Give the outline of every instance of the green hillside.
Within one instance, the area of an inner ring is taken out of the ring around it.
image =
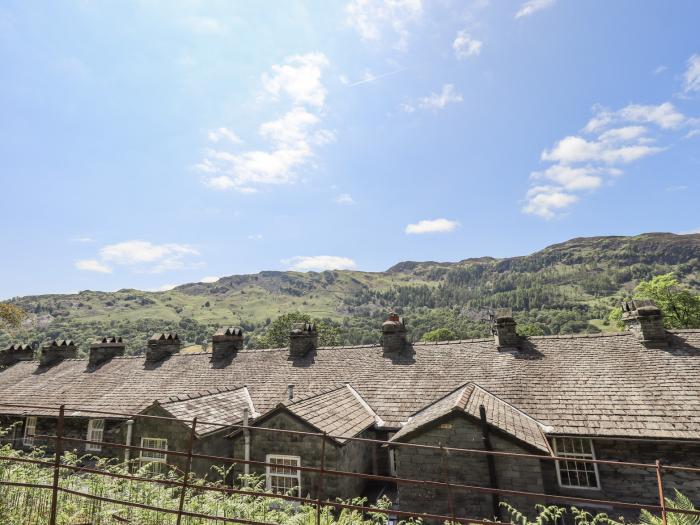
[[[487,310],[502,307],[513,308],[523,333],[541,334],[603,331],[612,329],[605,320],[611,307],[627,295],[639,280],[673,270],[678,278],[695,289],[700,289],[700,235],[654,233],[631,237],[602,237],[573,239],[526,256],[500,259],[486,257],[451,263],[427,262],[401,262],[384,272],[330,271],[319,273],[273,272],[225,277],[214,283],[185,284],[165,293],[123,289],[114,293],[86,291],[77,294],[29,296],[12,300],[30,314],[28,320],[12,339],[37,343],[50,338],[72,338],[86,350],[89,339],[108,334],[125,336],[130,352],[139,352],[152,332],[175,330],[189,343],[204,343],[219,325],[240,325],[245,329],[247,345],[256,346],[257,338],[278,315],[299,310],[339,327],[343,343],[354,344],[377,342],[379,324],[390,308],[405,316],[412,338],[417,339],[433,328],[448,327],[460,338],[488,336]],[[11,335],[0,332],[0,344],[8,342]]]

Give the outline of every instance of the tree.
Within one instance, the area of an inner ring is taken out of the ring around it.
[[[318,334],[320,346],[338,346],[341,340],[340,333],[340,329],[327,321],[314,319],[307,314],[297,311],[285,314],[274,320],[269,326],[265,334],[256,341],[254,346],[261,348],[279,348],[289,346],[289,333],[294,323],[315,323]]]
[[[8,331],[11,329],[18,328],[23,320],[25,319],[27,314],[20,308],[12,304],[6,303],[0,303],[0,328]]]
[[[635,289],[635,299],[652,299],[664,314],[664,323],[667,328],[700,328],[700,295],[694,293],[687,287],[679,283],[672,272],[654,277],[648,281],[642,281]]]
[[[425,342],[453,341],[459,338],[455,334],[452,330],[442,327],[444,328],[438,328],[431,331],[427,332],[422,336],[421,340]]]

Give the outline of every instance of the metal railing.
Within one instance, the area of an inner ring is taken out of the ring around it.
[[[412,443],[392,442],[376,439],[336,435],[323,432],[311,432],[234,424],[194,419],[188,422],[172,417],[85,409],[78,407],[10,404],[0,403],[0,407],[57,412],[56,435],[36,434],[28,437],[50,440],[55,443],[53,461],[22,457],[0,456],[0,461],[34,464],[54,470],[52,484],[28,483],[0,480],[0,486],[24,487],[51,491],[51,501],[48,525],[56,525],[57,519],[59,493],[120,505],[176,515],[176,524],[180,525],[183,517],[217,520],[224,523],[237,523],[247,525],[270,525],[274,524],[234,517],[226,517],[185,510],[187,489],[291,501],[316,507],[316,525],[320,525],[322,508],[348,509],[366,514],[383,514],[400,518],[417,518],[462,524],[496,525],[498,521],[456,515],[454,499],[456,491],[495,496],[520,496],[547,503],[577,504],[647,511],[660,513],[662,524],[666,525],[668,514],[700,515],[700,511],[667,507],[664,493],[663,472],[684,472],[700,474],[700,467],[662,464],[660,460],[650,463],[578,458],[476,449]],[[451,481],[447,465],[448,453],[453,453],[547,461],[564,461],[580,463],[646,469],[655,472],[659,504],[650,504],[575,496],[456,483]],[[320,467],[300,466],[286,467],[292,470],[317,474],[316,486],[317,498],[311,498],[235,487],[190,483],[193,459],[202,459],[223,464],[238,464],[262,467],[277,467],[277,464],[249,459],[202,454],[194,452],[197,425],[311,437],[320,439]],[[162,453],[161,449],[104,441],[97,441],[67,436],[65,432],[66,410],[75,414],[185,422],[190,428],[187,450],[167,450],[168,455],[184,458],[185,464],[181,479],[154,478],[114,472],[90,467],[65,464],[61,460],[66,443],[91,444],[132,451]],[[346,471],[328,468],[325,464],[325,443],[330,438],[400,448],[428,449],[440,454],[444,480],[440,481]],[[324,495],[326,478],[335,476],[385,482],[397,485],[414,485],[446,490],[449,515],[379,508],[326,499]],[[181,487],[177,509],[160,507],[93,494],[60,486],[61,470],[99,475],[113,478]]]

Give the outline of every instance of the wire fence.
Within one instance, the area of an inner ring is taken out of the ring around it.
[[[8,404],[0,403],[0,407],[40,411],[46,418],[46,411],[56,413],[56,434],[33,434],[28,437],[54,442],[53,460],[24,457],[0,456],[0,461],[33,464],[53,470],[52,484],[9,481],[0,478],[0,486],[50,491],[48,525],[57,525],[60,494],[128,507],[134,507],[175,516],[175,525],[181,525],[183,517],[207,519],[217,523],[236,523],[246,525],[276,525],[267,522],[195,512],[186,508],[188,489],[199,491],[286,501],[316,506],[316,525],[321,525],[321,508],[353,510],[366,515],[384,514],[395,519],[417,518],[459,524],[496,525],[499,521],[456,515],[454,499],[460,493],[489,495],[495,498],[506,497],[524,497],[547,504],[586,505],[660,513],[662,524],[666,525],[668,514],[700,516],[700,510],[682,509],[667,506],[664,490],[664,472],[684,472],[700,474],[700,468],[678,465],[667,465],[658,460],[652,463],[576,458],[576,463],[643,469],[653,472],[658,490],[658,505],[616,500],[573,496],[451,482],[448,468],[443,469],[444,475],[441,481],[356,472],[327,468],[325,461],[325,448],[327,439],[337,439],[398,448],[428,449],[440,454],[445,467],[451,453],[545,461],[572,461],[571,457],[522,453],[399,442],[351,436],[343,436],[322,432],[312,432],[198,420],[185,421],[173,417],[84,409],[79,407]],[[201,459],[224,465],[247,465],[255,467],[276,468],[279,464],[242,458],[220,456],[195,453],[194,448],[197,425],[221,428],[294,435],[319,439],[320,467],[294,465],[291,470],[316,474],[316,498],[258,490],[253,488],[191,483],[193,459]],[[71,465],[61,461],[68,443],[102,446],[133,452],[163,453],[163,449],[99,440],[82,439],[65,435],[66,411],[73,417],[77,415],[95,415],[134,419],[139,418],[161,421],[186,423],[190,429],[186,450],[167,450],[167,454],[185,459],[180,479],[142,476],[115,472],[83,465]],[[449,514],[439,514],[380,508],[338,500],[334,501],[325,497],[325,484],[329,477],[347,477],[389,483],[399,486],[410,485],[444,490],[447,494]],[[179,488],[176,509],[114,498],[81,490],[79,483],[67,486],[61,483],[61,471],[91,474],[113,478]]]

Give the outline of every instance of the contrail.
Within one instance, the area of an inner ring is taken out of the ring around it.
[[[371,78],[367,78],[347,85],[350,87],[352,87],[366,83],[372,82],[376,80],[396,74],[404,71],[409,68],[403,68],[396,70],[392,71],[376,76],[372,76]]]

